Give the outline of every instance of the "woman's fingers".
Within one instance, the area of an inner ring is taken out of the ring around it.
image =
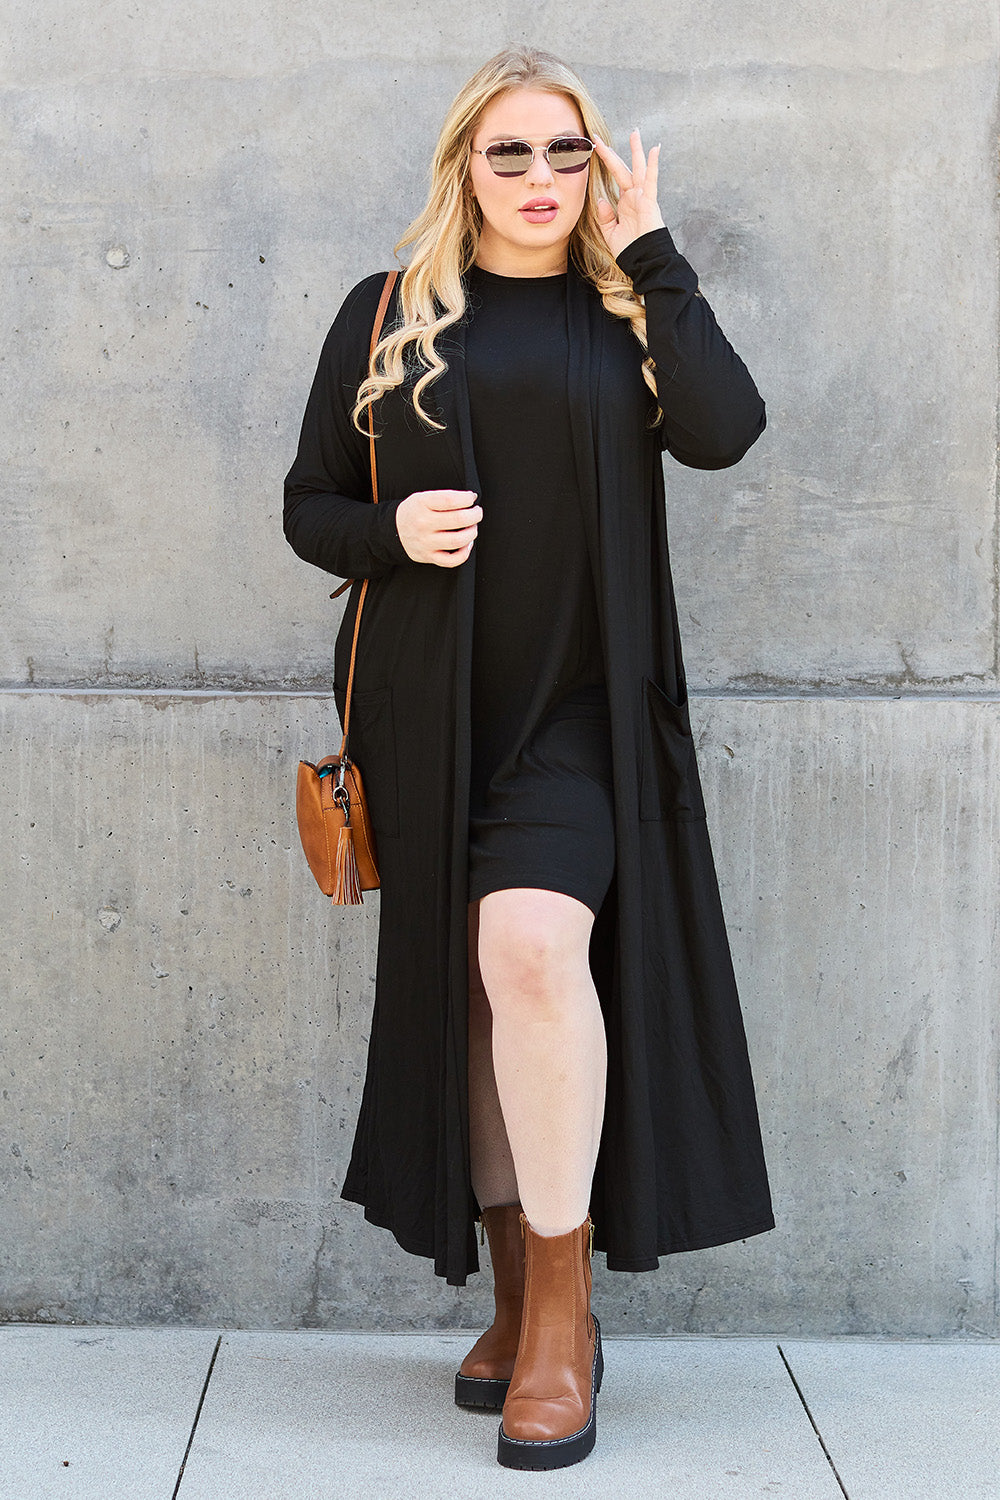
[[[460,565],[467,560],[471,553],[472,541],[460,549],[439,551],[431,555],[429,561],[441,567],[452,568]]]
[[[479,504],[468,504],[477,499],[473,491],[437,490],[413,493],[399,503],[395,516],[397,533],[408,556],[414,561],[449,566],[462,561],[471,550],[483,512]]]
[[[635,127],[629,136],[632,165],[630,170],[616,153],[602,142],[595,141],[595,149],[610,171],[622,193],[635,189],[655,195],[659,147],[652,148],[648,160],[643,151],[640,131]]]
[[[445,548],[450,551],[469,545],[475,540],[479,526],[475,524],[458,530],[439,531],[433,534],[431,541],[438,549]]]
[[[601,198],[597,204],[597,220],[612,254],[617,255],[640,235],[663,225],[657,198],[658,168],[660,150],[659,144],[652,148],[647,157],[643,150],[640,131],[636,128],[630,134],[632,169],[628,170],[611,149],[595,142],[602,161],[614,177],[619,189],[618,207],[613,207]]]
[[[646,172],[644,186],[644,193],[651,198],[657,199],[658,175],[658,167],[661,147],[659,143],[649,151],[646,166]]]
[[[626,190],[632,186],[632,175],[622,159],[611,148],[601,141],[595,141],[595,148],[621,190]]]
[[[459,565],[467,559],[471,552],[475,539],[475,535],[459,546],[452,546],[449,538],[449,546],[441,547],[429,553],[427,560],[439,566],[446,567],[454,567]]]
[[[424,500],[429,508],[444,511],[464,508],[468,508],[470,501],[475,502],[477,497],[475,492],[468,491],[443,489],[423,492],[417,492],[409,498],[420,498]]]
[[[632,161],[632,186],[642,189],[645,183],[647,164],[642,150],[641,135],[639,129],[635,127],[630,134],[630,142]]]
[[[468,524],[464,519],[472,510],[482,510],[477,504],[477,497],[474,492],[453,490],[433,490],[413,493],[404,503],[416,507],[429,522],[443,526]]]

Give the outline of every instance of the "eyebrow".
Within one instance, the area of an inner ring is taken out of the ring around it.
[[[586,132],[582,132],[573,126],[546,139],[545,144],[549,146],[553,141],[569,137],[583,139]],[[524,141],[533,146],[538,143],[538,139],[532,140],[525,136],[518,136],[511,133],[497,135],[490,138],[488,144],[517,140]]]

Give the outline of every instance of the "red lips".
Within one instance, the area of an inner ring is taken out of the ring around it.
[[[559,204],[551,198],[540,197],[530,200],[519,208],[520,215],[525,222],[538,225],[544,225],[553,223],[559,211]]]

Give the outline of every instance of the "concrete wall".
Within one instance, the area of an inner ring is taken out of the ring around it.
[[[598,1275],[607,1329],[997,1333],[997,949],[1000,708],[996,502],[997,232],[994,192],[997,18],[986,0],[882,0],[859,26],[856,6],[680,2],[664,10],[550,4],[428,10],[297,0],[261,11],[240,2],[149,11],[92,2],[11,13],[2,79],[6,171],[0,243],[3,271],[4,546],[0,646],[0,882],[7,962],[0,1137],[5,1225],[0,1314],[9,1318],[349,1327],[475,1324],[486,1288],[451,1291],[338,1198],[363,1071],[378,911],[331,912],[315,893],[295,842],[289,802],[295,759],[326,746],[335,716],[325,690],[337,617],[326,577],[294,559],[280,535],[280,491],[320,341],[347,287],[381,265],[422,197],[428,155],[444,106],[473,67],[508,40],[554,41],[585,73],[622,143],[631,123],[664,144],[662,207],[768,400],[770,430],[742,466],[717,475],[668,470],[674,562],[713,830],[756,1072],[780,1227],[757,1241],[668,1260],[654,1276]]]

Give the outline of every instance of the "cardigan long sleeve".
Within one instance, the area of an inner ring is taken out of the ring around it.
[[[677,250],[667,228],[658,228],[637,238],[616,259],[645,303],[649,352],[655,362],[658,399],[663,413],[662,444],[676,460],[692,468],[715,469],[737,464],[765,428],[765,406],[748,371],[720,329],[708,303],[698,291],[698,279],[692,267]]]
[[[367,440],[350,421],[356,394],[367,367],[371,312],[384,277],[380,274],[363,280],[347,297],[325,341],[304,414],[297,454],[285,481],[284,532],[292,548],[301,558],[339,577],[378,577],[409,560],[394,523],[401,498],[372,505]],[[669,231],[662,227],[639,237],[621,253],[617,261],[645,302],[649,351],[655,363],[659,404],[663,412],[662,443],[675,459],[691,468],[716,469],[738,463],[766,426],[764,405],[747,370],[720,329],[710,307],[698,291],[696,273],[676,249]]]
[[[325,341],[304,414],[297,455],[284,483],[284,535],[300,558],[340,577],[377,577],[398,563],[410,561],[396,530],[395,513],[399,500],[371,505],[371,483],[367,440],[352,424],[351,413],[367,360],[357,361],[357,350],[367,350],[370,331],[358,309],[370,304],[370,287],[385,280],[380,274],[359,284],[345,301]]]

